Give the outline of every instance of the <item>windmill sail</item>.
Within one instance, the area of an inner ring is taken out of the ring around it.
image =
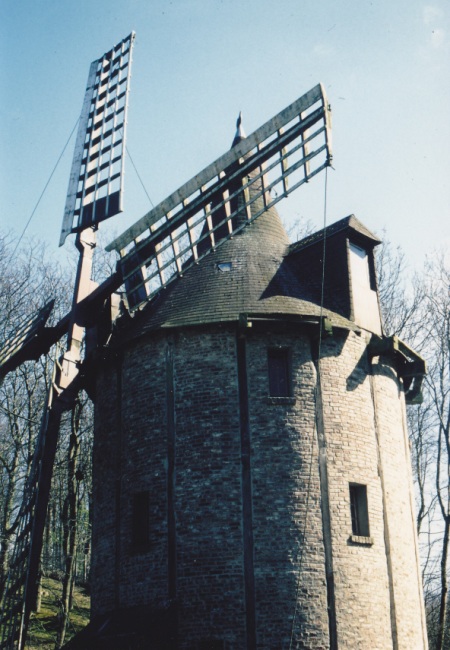
[[[91,64],[75,147],[60,240],[60,246],[64,244],[66,238],[70,233],[79,232],[104,220],[122,211],[123,169],[129,84],[132,51],[135,35],[133,31],[128,37]]]
[[[55,366],[55,374],[44,411],[31,473],[25,492],[17,529],[17,542],[12,558],[10,575],[2,604],[0,649],[23,648],[35,588],[61,414],[71,408],[84,379],[81,369],[99,341],[96,337],[85,337],[86,329],[99,324],[104,303],[108,298],[112,307],[112,294],[125,281],[130,308],[138,308],[199,260],[249,224],[276,203],[324,169],[331,161],[330,112],[323,87],[318,85],[246,138],[241,131],[232,148],[146,215],[107,248],[119,251],[121,258],[116,272],[96,289],[91,280],[92,257],[95,247],[95,231],[99,222],[118,212],[121,206],[122,160],[124,147],[128,82],[134,33],[91,65],[73,164],[61,237],[62,244],[69,233],[78,232],[76,244],[80,254],[72,310],[53,328],[44,327],[52,305],[45,306],[35,318],[30,319],[9,339],[0,359],[0,377],[24,360],[36,358],[67,332],[67,349]]]
[[[44,335],[44,327],[46,322],[49,317],[54,305],[54,299],[44,305],[38,312],[25,320],[5,342],[0,349],[0,384],[6,374],[15,368],[24,360],[29,359],[38,358],[42,353],[41,345],[39,345]]]
[[[55,364],[53,378],[44,409],[30,473],[25,488],[22,503],[16,524],[17,533],[6,587],[2,596],[0,622],[0,650],[23,649],[25,642],[29,618],[35,596],[42,542],[61,417],[63,412],[71,409],[82,386],[83,378],[80,368],[96,346],[96,337],[85,337],[86,330],[96,324],[104,303],[121,283],[120,274],[112,274],[110,278],[98,287],[91,281],[93,256],[96,244],[95,233],[98,223],[120,211],[128,86],[132,48],[134,37],[133,33],[91,65],[73,161],[60,244],[64,243],[66,236],[77,231],[76,246],[80,253],[71,311],[55,327],[46,328],[45,324],[54,303],[48,303],[38,314],[25,321],[7,341],[0,353],[0,380],[26,359],[37,359],[67,332],[67,350]]]
[[[260,215],[329,165],[331,160],[331,128],[330,111],[323,87],[319,84],[262,126],[247,138],[239,139],[235,146],[171,195],[110,244],[106,250],[117,250],[121,256],[121,267],[130,308],[135,309],[147,301],[205,255],[255,220]],[[261,210],[249,209],[261,197],[264,201]]]

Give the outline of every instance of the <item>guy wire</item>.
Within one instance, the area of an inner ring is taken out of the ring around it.
[[[126,151],[129,157],[131,163],[134,169],[144,191],[149,201],[152,208],[154,208],[154,205],[149,195],[141,177],[137,169],[129,150],[126,146]]]
[[[315,402],[313,430],[311,440],[308,478],[305,514],[301,539],[302,543],[297,560],[298,564],[298,571],[295,600],[294,612],[291,629],[291,635],[289,649],[293,648],[295,625],[298,608],[298,601],[301,582],[301,573],[303,557],[303,550],[306,532],[311,488],[313,458],[314,438],[314,433],[316,429],[317,411],[317,398]],[[324,299],[325,265],[326,253],[327,203],[328,181],[328,165],[325,169],[324,200],[323,225],[323,244],[321,288],[320,308],[319,329],[319,338],[317,368],[317,384],[319,388],[321,384],[320,367],[322,336],[323,307]]]
[[[9,261],[12,260],[29,225],[40,203],[55,172],[58,166],[60,161],[64,154],[66,149],[79,122],[79,118],[77,118],[76,122],[62,151],[58,158],[48,179],[44,187],[32,212],[21,234],[11,255]]]

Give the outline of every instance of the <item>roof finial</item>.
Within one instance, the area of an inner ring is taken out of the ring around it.
[[[234,146],[243,139],[247,137],[242,126],[242,112],[240,111],[236,124],[236,133],[233,142],[232,146]]]
[[[239,114],[236,124],[236,129],[237,129],[236,133],[236,137],[240,137],[241,139],[246,138],[246,135],[242,126],[242,111],[240,111]]]
[[[242,126],[242,111],[239,111],[239,116],[236,121],[236,133],[234,137],[233,143],[231,146],[233,147],[246,137],[245,132]]]

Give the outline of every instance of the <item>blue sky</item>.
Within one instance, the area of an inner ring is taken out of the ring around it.
[[[328,175],[327,220],[328,224],[352,213],[379,235],[386,228],[389,240],[403,248],[412,267],[420,267],[425,255],[449,243],[450,167],[450,1],[438,0],[428,3],[415,0],[355,0],[306,2],[302,0],[76,0],[3,0],[0,7],[0,99],[2,146],[0,151],[1,227],[20,236],[80,114],[90,63],[134,30],[136,34],[128,120],[128,149],[154,205],[231,147],[238,112],[242,110],[245,130],[249,133],[319,82],[324,84],[333,112],[334,169]],[[26,233],[47,240],[56,257],[65,257],[58,244],[74,144],[73,136]],[[279,211],[288,226],[303,217],[321,229],[324,217],[324,175],[279,204]],[[151,208],[130,161],[126,159],[125,212],[101,226],[108,242]],[[66,241],[65,249],[72,246],[73,236]]]

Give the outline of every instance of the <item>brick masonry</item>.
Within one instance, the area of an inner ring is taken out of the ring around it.
[[[317,332],[301,327],[279,329],[268,325],[241,330],[232,324],[150,332],[104,362],[98,373],[94,459],[92,605],[93,616],[117,609],[145,604],[154,612],[175,605],[178,648],[275,649],[302,648],[393,649],[427,648],[414,524],[411,475],[402,389],[388,361],[376,358],[372,367],[367,359],[365,335],[339,330],[323,341],[317,360]],[[278,346],[291,349],[292,399],[269,399],[267,348]],[[149,490],[150,526],[148,548],[136,552],[131,543],[131,495]],[[352,537],[348,483],[367,484],[370,542]],[[242,397],[242,377],[238,373],[238,341],[244,342],[247,395]],[[323,424],[322,440],[317,435],[318,404]],[[323,463],[319,472],[319,447]],[[250,453],[246,455],[246,435]]]

